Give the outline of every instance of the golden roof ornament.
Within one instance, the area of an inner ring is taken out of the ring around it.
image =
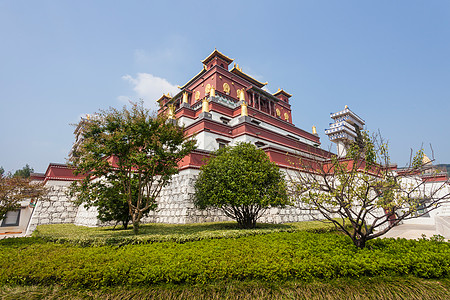
[[[202,104],[202,112],[209,112],[209,103],[206,97],[204,99],[203,97]]]
[[[243,88],[242,90],[238,90],[238,96],[240,101],[245,101],[245,91]]]
[[[317,130],[315,126],[313,124],[312,129],[312,134],[317,135]]]
[[[431,160],[424,152],[423,157],[422,161],[423,165],[427,165],[430,164],[431,166],[432,162]]]
[[[188,94],[185,90],[185,92],[183,92],[183,98],[182,99],[183,103],[188,103]]]
[[[169,119],[174,119],[174,106],[175,105],[172,104],[168,105],[168,112],[167,114]]]
[[[244,100],[241,104],[241,116],[248,116],[248,110],[247,105],[245,101]]]
[[[216,96],[215,93],[215,89],[213,85],[212,84],[210,91],[210,95],[211,97],[215,97]]]

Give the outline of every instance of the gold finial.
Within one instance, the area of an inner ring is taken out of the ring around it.
[[[345,109],[348,109],[348,105],[345,105]]]
[[[279,89],[278,87],[278,92],[281,91],[280,87]]]
[[[238,90],[238,96],[240,101],[245,101],[245,91],[243,88],[242,90]]]
[[[248,116],[248,112],[247,105],[245,101],[244,100],[241,104],[241,116]]]
[[[312,134],[317,135],[317,131],[315,126],[313,124],[312,129]]]
[[[202,104],[202,112],[209,112],[209,103],[206,97],[204,99],[203,97]]]
[[[189,93],[185,92],[183,94],[183,103],[188,103],[188,94]]]
[[[168,105],[168,112],[167,114],[169,119],[174,119],[174,106],[175,105],[172,104]]]
[[[422,162],[423,165],[427,165],[430,164],[431,166],[432,162],[431,160],[424,152]]]
[[[210,94],[211,97],[215,97],[215,89],[213,85],[211,85]]]

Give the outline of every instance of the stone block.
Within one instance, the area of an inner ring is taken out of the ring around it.
[[[42,207],[49,207],[50,206],[50,202],[46,201],[45,201],[43,202],[42,203]]]
[[[40,219],[39,224],[49,224],[50,222],[51,221],[47,218],[42,218],[44,219]]]

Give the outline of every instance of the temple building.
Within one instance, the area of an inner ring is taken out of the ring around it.
[[[211,152],[228,145],[233,146],[240,142],[252,143],[263,150],[273,162],[286,172],[297,167],[300,159],[327,160],[334,154],[322,149],[320,139],[313,125],[311,133],[293,125],[291,107],[292,95],[280,88],[273,95],[263,88],[268,84],[258,81],[247,74],[230,58],[215,49],[202,63],[200,72],[185,83],[176,95],[164,94],[157,100],[159,104],[158,114],[167,114],[169,121],[183,126],[187,136],[194,136],[197,141],[197,148],[179,162],[179,173],[173,176],[169,185],[163,188],[157,200],[158,208],[150,213],[142,222],[176,223],[180,224],[230,220],[219,210],[211,210],[201,211],[195,208],[192,199],[194,192],[194,184],[204,160]],[[74,175],[71,168],[64,164],[51,163],[45,173],[32,175],[33,180],[44,181],[49,190],[49,194],[47,198],[22,204],[23,213],[7,221],[16,226],[4,230],[30,234],[40,224],[74,223],[78,225],[93,226],[110,225],[100,223],[95,206],[87,209],[82,205],[77,207],[67,193],[70,183],[82,177]],[[331,114],[333,121],[325,133],[337,146],[338,157],[345,157],[347,145],[355,139],[365,123],[360,117],[346,106],[344,110]],[[310,209],[297,205],[283,208],[269,208],[258,221],[269,223],[297,222],[311,219]],[[75,140],[71,154],[83,140],[83,125],[91,118],[87,116],[80,121],[75,131]],[[431,174],[427,180],[433,180],[437,177]],[[444,175],[439,181],[448,178]]]
[[[314,128],[312,133],[296,127],[292,122],[292,115],[290,102],[292,95],[281,89],[272,94],[263,89],[267,83],[262,83],[247,74],[236,64],[230,67],[234,60],[215,50],[202,61],[203,67],[201,71],[180,88],[180,92],[172,97],[164,94],[158,101],[160,108],[158,113],[165,113],[180,124],[185,126],[185,131],[188,136],[195,135],[198,149],[180,163],[180,170],[188,168],[199,168],[202,162],[201,158],[208,153],[226,145],[234,145],[239,142],[250,142],[264,150],[272,161],[283,168],[289,168],[299,156],[327,158],[332,154],[320,148],[320,139]]]

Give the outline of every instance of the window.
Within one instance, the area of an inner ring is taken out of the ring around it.
[[[222,123],[227,124],[231,121],[230,120],[229,118],[221,117],[220,116],[220,121],[221,119]]]
[[[17,226],[19,225],[20,215],[20,209],[13,211],[8,211],[5,216],[1,225],[1,227],[12,226]]]
[[[219,149],[222,148],[224,148],[229,142],[229,141],[224,139],[218,138],[216,140],[217,144],[218,142]]]

